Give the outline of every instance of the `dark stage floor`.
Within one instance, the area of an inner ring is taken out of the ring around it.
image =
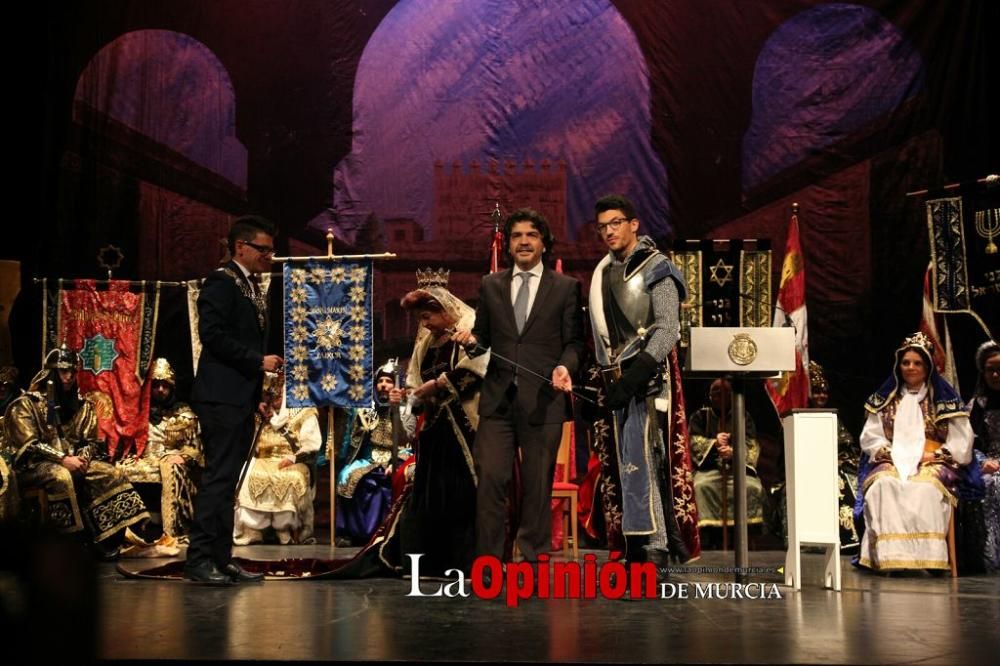
[[[779,587],[781,599],[526,600],[510,609],[502,599],[406,597],[411,582],[397,579],[353,581],[279,581],[222,589],[175,582],[127,580],[110,563],[99,566],[100,630],[98,657],[107,660],[297,660],[480,661],[776,663],[910,663],[971,664],[992,662],[1000,647],[1000,577],[935,578],[924,574],[889,578],[856,571],[844,560],[842,593],[820,589],[821,556],[803,553],[803,590]],[[236,549],[239,556],[256,559],[330,556],[329,546],[256,546]],[[676,575],[677,583],[731,582],[731,576],[701,572]],[[783,564],[783,552],[751,552],[751,566],[774,567]],[[695,566],[731,566],[732,555],[709,551]],[[753,576],[756,582],[782,582],[778,573]],[[337,549],[338,558],[352,550]]]

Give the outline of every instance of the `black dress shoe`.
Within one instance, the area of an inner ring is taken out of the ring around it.
[[[257,582],[263,582],[265,574],[248,572],[240,566],[234,562],[231,562],[222,569],[223,573],[229,577],[234,583]]]
[[[228,574],[221,572],[213,562],[201,562],[199,563],[189,563],[185,565],[183,574],[185,579],[193,581],[197,583],[208,585],[226,586],[230,585],[234,582]]]

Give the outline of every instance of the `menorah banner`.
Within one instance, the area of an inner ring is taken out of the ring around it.
[[[284,327],[287,404],[291,407],[327,406],[350,407],[370,407],[372,403],[372,260],[349,260],[317,258],[302,262],[286,263],[284,270]]]
[[[149,391],[143,380],[152,360],[159,303],[159,283],[134,283],[122,280],[102,281],[100,285],[94,280],[43,280],[44,301],[43,314],[43,359],[49,351],[63,344],[81,355],[82,363],[77,379],[80,392],[96,400],[99,433],[107,442],[110,457],[144,451],[148,435]]]
[[[934,199],[926,201],[927,219],[932,261],[932,296],[935,311],[949,313],[967,313],[973,316],[994,336],[1000,334],[1000,241],[1000,189],[994,188],[965,194],[961,196]]]
[[[739,326],[762,327],[771,326],[772,320],[771,258],[770,241],[763,239],[739,239],[717,240],[681,240],[669,255],[683,275],[688,288],[687,298],[683,304],[681,316],[682,345],[687,346],[690,327],[710,326],[715,327]]]

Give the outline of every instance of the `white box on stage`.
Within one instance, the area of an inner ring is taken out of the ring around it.
[[[838,452],[838,425],[836,411],[825,409],[795,409],[783,419],[788,527],[788,550],[786,554],[785,575],[786,584],[798,590],[801,586],[800,550],[802,545],[821,546],[825,548],[824,586],[841,591],[840,540],[838,505],[839,492],[837,468]]]
[[[732,373],[740,373],[748,377],[774,376],[777,371],[795,371],[795,330],[791,327],[691,327],[690,332],[690,342],[685,364],[685,372],[693,374],[703,374],[716,376]]]

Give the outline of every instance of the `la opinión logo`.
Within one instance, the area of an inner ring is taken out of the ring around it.
[[[477,558],[468,577],[459,569],[445,570],[445,578],[454,578],[431,589],[426,580],[422,589],[420,579],[420,560],[424,554],[406,554],[410,561],[410,590],[406,597],[475,597],[490,600],[503,596],[507,607],[517,607],[521,601],[531,598],[546,599],[620,599],[628,595],[630,599],[741,599],[758,600],[782,598],[778,585],[774,583],[658,582],[656,567],[651,563],[632,563],[608,562],[598,564],[596,555],[586,554],[583,562],[550,562],[549,556],[542,554],[537,563],[520,562],[503,564],[497,557],[485,556]]]

